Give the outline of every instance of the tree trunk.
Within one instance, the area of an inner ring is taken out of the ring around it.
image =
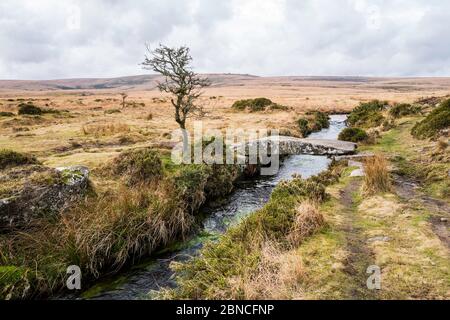
[[[182,131],[183,137],[183,163],[188,164],[192,163],[191,162],[191,152],[189,142],[189,135],[187,131],[185,126],[185,122],[181,122],[180,120],[179,124]]]

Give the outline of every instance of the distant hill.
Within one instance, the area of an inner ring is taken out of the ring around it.
[[[112,78],[91,78],[69,79],[45,80],[0,80],[0,90],[36,91],[69,90],[85,90],[108,89],[121,89],[125,90],[138,89],[156,89],[157,81],[163,78],[158,75],[139,75],[137,76],[131,76]],[[229,86],[234,83],[251,80],[258,76],[233,74],[205,74],[212,82],[214,86]]]
[[[450,78],[394,78],[343,76],[284,76],[262,77],[246,74],[203,74],[202,76],[208,77],[212,82],[212,86],[217,88],[246,87],[273,88],[274,86],[281,87],[317,87],[333,89],[334,88],[352,88],[361,87],[402,92],[427,89],[434,90],[450,89]],[[112,78],[88,78],[32,81],[33,80],[0,80],[0,91],[4,92],[13,91],[72,91],[97,90],[112,91],[151,90],[156,89],[157,83],[163,79],[158,75],[138,75],[136,76],[131,76]]]

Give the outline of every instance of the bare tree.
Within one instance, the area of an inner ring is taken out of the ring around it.
[[[145,69],[154,71],[164,76],[164,81],[158,83],[158,87],[161,92],[165,92],[172,95],[171,102],[175,110],[175,120],[179,125],[182,130],[186,129],[186,119],[192,115],[203,115],[203,109],[195,103],[202,93],[202,89],[210,85],[210,81],[206,78],[202,78],[192,71],[191,66],[192,58],[188,47],[171,48],[161,45],[153,51],[147,46],[148,55],[142,64]]]
[[[126,93],[120,93],[120,94],[122,98],[122,109],[126,108],[124,107],[126,106],[125,101],[128,96]]]

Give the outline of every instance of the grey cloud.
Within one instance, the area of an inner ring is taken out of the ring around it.
[[[115,0],[69,1],[47,0],[1,0],[0,7],[0,78],[37,79],[133,75],[144,72],[138,67],[145,53],[144,43],[191,46],[196,68],[202,72],[234,72],[264,75],[363,75],[386,76],[450,76],[450,43],[446,40],[450,24],[450,5],[447,1],[395,0],[338,0],[237,0],[221,1],[199,0],[137,0],[121,1]],[[80,14],[79,29],[74,16],[78,9]]]

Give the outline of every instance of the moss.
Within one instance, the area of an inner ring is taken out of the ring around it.
[[[36,106],[31,103],[20,103],[18,107],[19,111],[18,112],[19,115],[40,115],[43,113],[42,109]]]
[[[60,175],[58,180],[52,180],[55,182],[61,182],[64,184],[69,184],[74,180],[78,180],[83,178],[83,174],[81,171],[77,170],[69,170],[67,169],[60,172]]]
[[[87,290],[82,293],[81,296],[84,299],[91,299],[106,291],[111,291],[116,289],[122,285],[126,283],[127,278],[124,276],[122,276],[115,279],[111,281],[106,280],[93,286]]]
[[[338,139],[344,141],[355,142],[355,143],[364,141],[368,139],[368,135],[367,134],[363,129],[357,128],[345,128],[339,135]]]
[[[10,299],[21,298],[25,296],[29,290],[29,286],[30,278],[32,274],[29,269],[21,267],[13,266],[0,266],[0,299]]]
[[[367,128],[379,126],[383,123],[384,119],[383,115],[381,113],[386,107],[389,104],[386,102],[382,102],[378,100],[374,100],[367,103],[362,103],[353,110],[350,114],[347,121],[350,126],[357,127],[362,127]]]
[[[29,164],[36,164],[38,163],[37,159],[33,156],[32,155],[24,154],[13,151],[11,150],[3,149],[1,150],[0,151],[0,170],[6,169],[6,168],[24,165]]]
[[[440,106],[436,108],[422,121],[418,123],[412,128],[411,133],[413,136],[419,139],[435,138],[439,135],[440,131],[446,129],[450,127],[450,99],[443,102]]]

